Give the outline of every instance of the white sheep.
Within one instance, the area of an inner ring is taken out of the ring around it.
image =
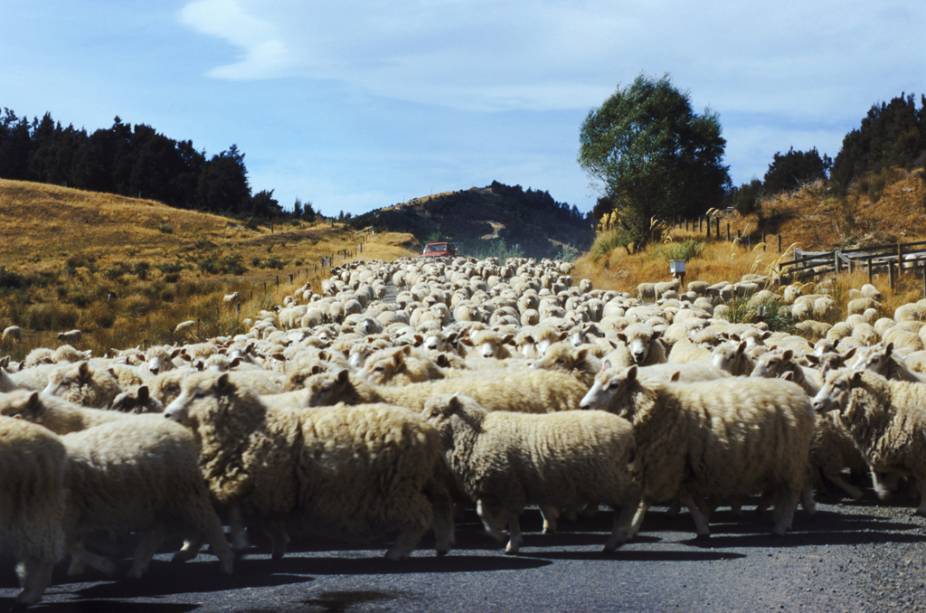
[[[433,522],[438,555],[448,552],[452,539],[452,517],[441,477],[440,441],[436,431],[420,417],[402,408],[388,406],[330,407],[311,410],[267,408],[249,391],[236,387],[226,372],[220,375],[205,373],[187,378],[180,394],[165,410],[165,415],[191,428],[200,442],[202,469],[214,498],[223,504],[236,506],[245,515],[271,524],[285,519],[300,528],[358,538],[385,533],[398,533],[398,538],[386,555],[393,560],[407,557]],[[273,550],[276,557],[283,554],[285,543],[274,539]]]
[[[5,342],[20,342],[22,339],[22,330],[20,326],[14,325],[10,325],[3,329],[2,334],[0,337],[0,341]]]
[[[901,381],[891,381],[869,371],[842,370],[831,372],[813,401],[814,410],[821,412],[838,411],[840,419],[865,457],[871,470],[873,484],[878,495],[883,498],[888,495],[897,476],[911,476],[921,496],[917,514],[926,515],[926,410],[926,384]]]
[[[615,510],[612,529],[604,549],[611,552],[632,536],[631,523],[641,497],[642,471],[638,459],[631,425],[625,420],[602,411],[576,411],[539,415],[487,411],[467,396],[435,396],[425,404],[424,415],[438,430],[444,443],[446,461],[456,481],[469,499],[476,502],[477,512],[489,534],[504,542],[501,532],[507,524],[509,535],[505,553],[517,554],[522,541],[518,516],[527,504],[536,504],[553,516],[553,509],[580,509],[588,505],[606,504]]]
[[[0,550],[10,553],[17,563],[17,571],[22,589],[16,600],[21,605],[29,606],[38,602],[51,580],[53,568],[65,553],[66,539],[63,524],[65,513],[65,479],[67,460],[65,448],[55,435],[44,428],[16,419],[0,416],[0,518]]]
[[[796,384],[778,379],[720,379],[703,383],[665,384],[645,382],[637,377],[638,367],[601,372],[582,402],[582,408],[604,408],[631,421],[644,469],[644,502],[635,521],[637,530],[648,504],[678,499],[690,509],[699,537],[710,534],[704,507],[718,500],[735,500],[762,492],[771,493],[775,506],[774,532],[781,535],[790,527],[798,498],[809,493],[805,490],[810,444],[813,434],[814,418],[807,395]]]
[[[78,329],[73,329],[68,331],[57,333],[57,339],[63,342],[68,343],[76,343],[80,341],[82,337],[82,331]]]

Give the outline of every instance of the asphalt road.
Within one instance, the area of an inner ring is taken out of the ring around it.
[[[483,534],[475,516],[469,512],[457,530],[457,547],[445,558],[435,558],[433,550],[419,549],[411,560],[397,563],[382,560],[383,548],[303,544],[278,563],[257,548],[239,563],[235,576],[221,576],[215,559],[206,554],[185,565],[171,565],[168,554],[158,556],[147,576],[138,581],[87,576],[76,580],[59,575],[36,610],[137,612],[234,611],[351,611],[411,610],[434,611],[665,611],[754,611],[758,610],[845,611],[926,611],[926,520],[913,515],[911,507],[883,507],[870,502],[852,505],[821,505],[813,519],[799,511],[793,534],[777,538],[765,532],[769,519],[748,511],[740,518],[721,511],[712,523],[713,536],[706,542],[693,541],[688,514],[672,517],[660,507],[649,515],[639,538],[608,557],[599,552],[609,523],[606,515],[562,525],[559,535],[542,536],[537,512],[529,510],[522,525],[528,534],[520,557],[504,556],[500,547]],[[10,605],[16,592],[11,572],[0,577],[0,609]]]

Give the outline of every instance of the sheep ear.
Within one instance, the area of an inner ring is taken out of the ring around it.
[[[766,340],[772,336],[772,332],[767,330],[763,332],[760,336],[761,340]]]
[[[601,363],[601,371],[610,370],[612,367],[611,361],[607,359],[603,359]]]
[[[812,354],[808,354],[803,357],[812,365],[819,365],[820,361],[820,360],[816,355]]]
[[[793,356],[793,351],[790,349],[788,349],[783,352],[782,356],[784,360],[791,360]]]
[[[446,368],[450,366],[449,360],[445,354],[439,354],[436,359],[435,362],[439,367]]]
[[[461,400],[457,394],[452,394],[448,400],[447,406],[450,412],[452,413],[460,411],[463,407]]]
[[[638,368],[635,364],[634,366],[629,367],[626,373],[626,380],[629,382],[636,381],[638,372]]]
[[[841,357],[845,360],[851,358],[856,352],[857,347],[853,347],[848,351]]]
[[[398,354],[406,356],[410,355],[412,347],[409,345],[405,345],[398,353]]]
[[[111,367],[109,368],[107,368],[107,372],[112,376],[115,378],[117,378],[117,374],[115,370]]]
[[[671,383],[672,382],[678,382],[680,379],[680,375],[681,375],[680,371],[675,371],[670,378]]]
[[[241,358],[237,357],[233,359],[229,365],[229,367],[233,368],[237,366],[241,363]]]
[[[862,371],[856,371],[852,373],[851,384],[853,386],[857,386],[861,385],[862,381]]]
[[[85,379],[89,376],[89,364],[86,362],[81,362],[78,367],[78,374],[80,378]]]
[[[197,361],[195,365],[196,369],[200,371],[204,370],[205,365],[203,361],[201,360]]]
[[[183,350],[180,348],[176,348],[168,355],[171,359],[175,358],[183,353]]]
[[[780,378],[784,380],[790,381],[794,381],[794,372],[792,371],[786,371],[780,375]]]
[[[889,342],[885,347],[885,356],[889,357],[892,353],[894,346],[893,342]]]
[[[503,337],[502,342],[504,344],[508,344],[512,343],[514,339],[514,335],[510,334],[507,334],[507,335]]]
[[[423,336],[419,334],[415,334],[413,338],[414,342],[413,345],[416,347],[420,346],[423,342],[424,340]]]
[[[150,393],[149,389],[147,385],[141,385],[137,391],[137,399],[141,402],[147,402],[150,397]]]
[[[627,338],[625,333],[621,332],[620,332],[616,334],[616,338],[622,342],[625,343],[627,342]]]
[[[341,383],[345,383],[349,382],[349,371],[346,369],[341,369],[337,374],[337,381]]]
[[[581,348],[583,349],[578,349],[575,353],[575,359],[580,362],[585,360],[587,356],[588,350],[587,348]]]
[[[40,413],[43,407],[39,396],[39,392],[35,391],[29,395],[26,403],[25,408],[31,415],[36,416]]]
[[[311,367],[310,372],[313,375],[318,374],[324,371],[324,368],[321,366],[316,364]]]
[[[736,352],[738,354],[742,354],[745,350],[747,346],[747,345],[746,341],[741,341],[738,346]]]
[[[324,361],[330,361],[330,356],[328,352],[324,350],[318,352],[318,358]]]

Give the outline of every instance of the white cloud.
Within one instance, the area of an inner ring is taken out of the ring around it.
[[[893,0],[876,3],[840,0],[772,3],[729,0],[698,4],[685,0],[660,0],[644,3],[608,0],[521,2],[490,0],[345,0],[335,3],[318,1],[194,0],[181,9],[181,22],[204,34],[221,38],[240,49],[240,59],[212,70],[211,76],[227,79],[298,77],[339,80],[375,95],[471,110],[524,109],[585,109],[599,103],[620,82],[627,82],[642,70],[656,74],[670,72],[678,85],[691,89],[697,103],[719,109],[814,118],[847,112],[854,117],[877,97],[920,86],[926,63],[919,38],[926,23],[926,5]]]

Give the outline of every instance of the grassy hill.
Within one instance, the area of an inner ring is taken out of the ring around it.
[[[0,180],[0,327],[15,324],[25,328],[24,343],[2,348],[18,357],[34,346],[54,345],[57,331],[78,327],[86,333],[83,345],[101,353],[108,348],[171,341],[175,324],[187,319],[201,320],[194,335],[203,337],[242,330],[239,320],[279,302],[283,294],[306,282],[317,284],[323,272],[317,269],[318,258],[345,250],[356,252],[358,243],[366,241],[359,257],[389,259],[407,254],[413,237],[396,233],[361,233],[343,224],[292,222],[252,227],[237,219],[168,207],[162,203],[36,183]],[[240,290],[244,299],[240,314],[222,305],[222,294]]]
[[[594,237],[591,225],[565,204],[555,202],[547,193],[494,183],[489,186],[431,195],[375,210],[355,218],[353,224],[356,228],[368,227],[412,234],[421,243],[431,240],[453,240],[461,254],[483,256],[513,253],[534,257],[558,257],[564,253],[578,253],[588,248]]]

